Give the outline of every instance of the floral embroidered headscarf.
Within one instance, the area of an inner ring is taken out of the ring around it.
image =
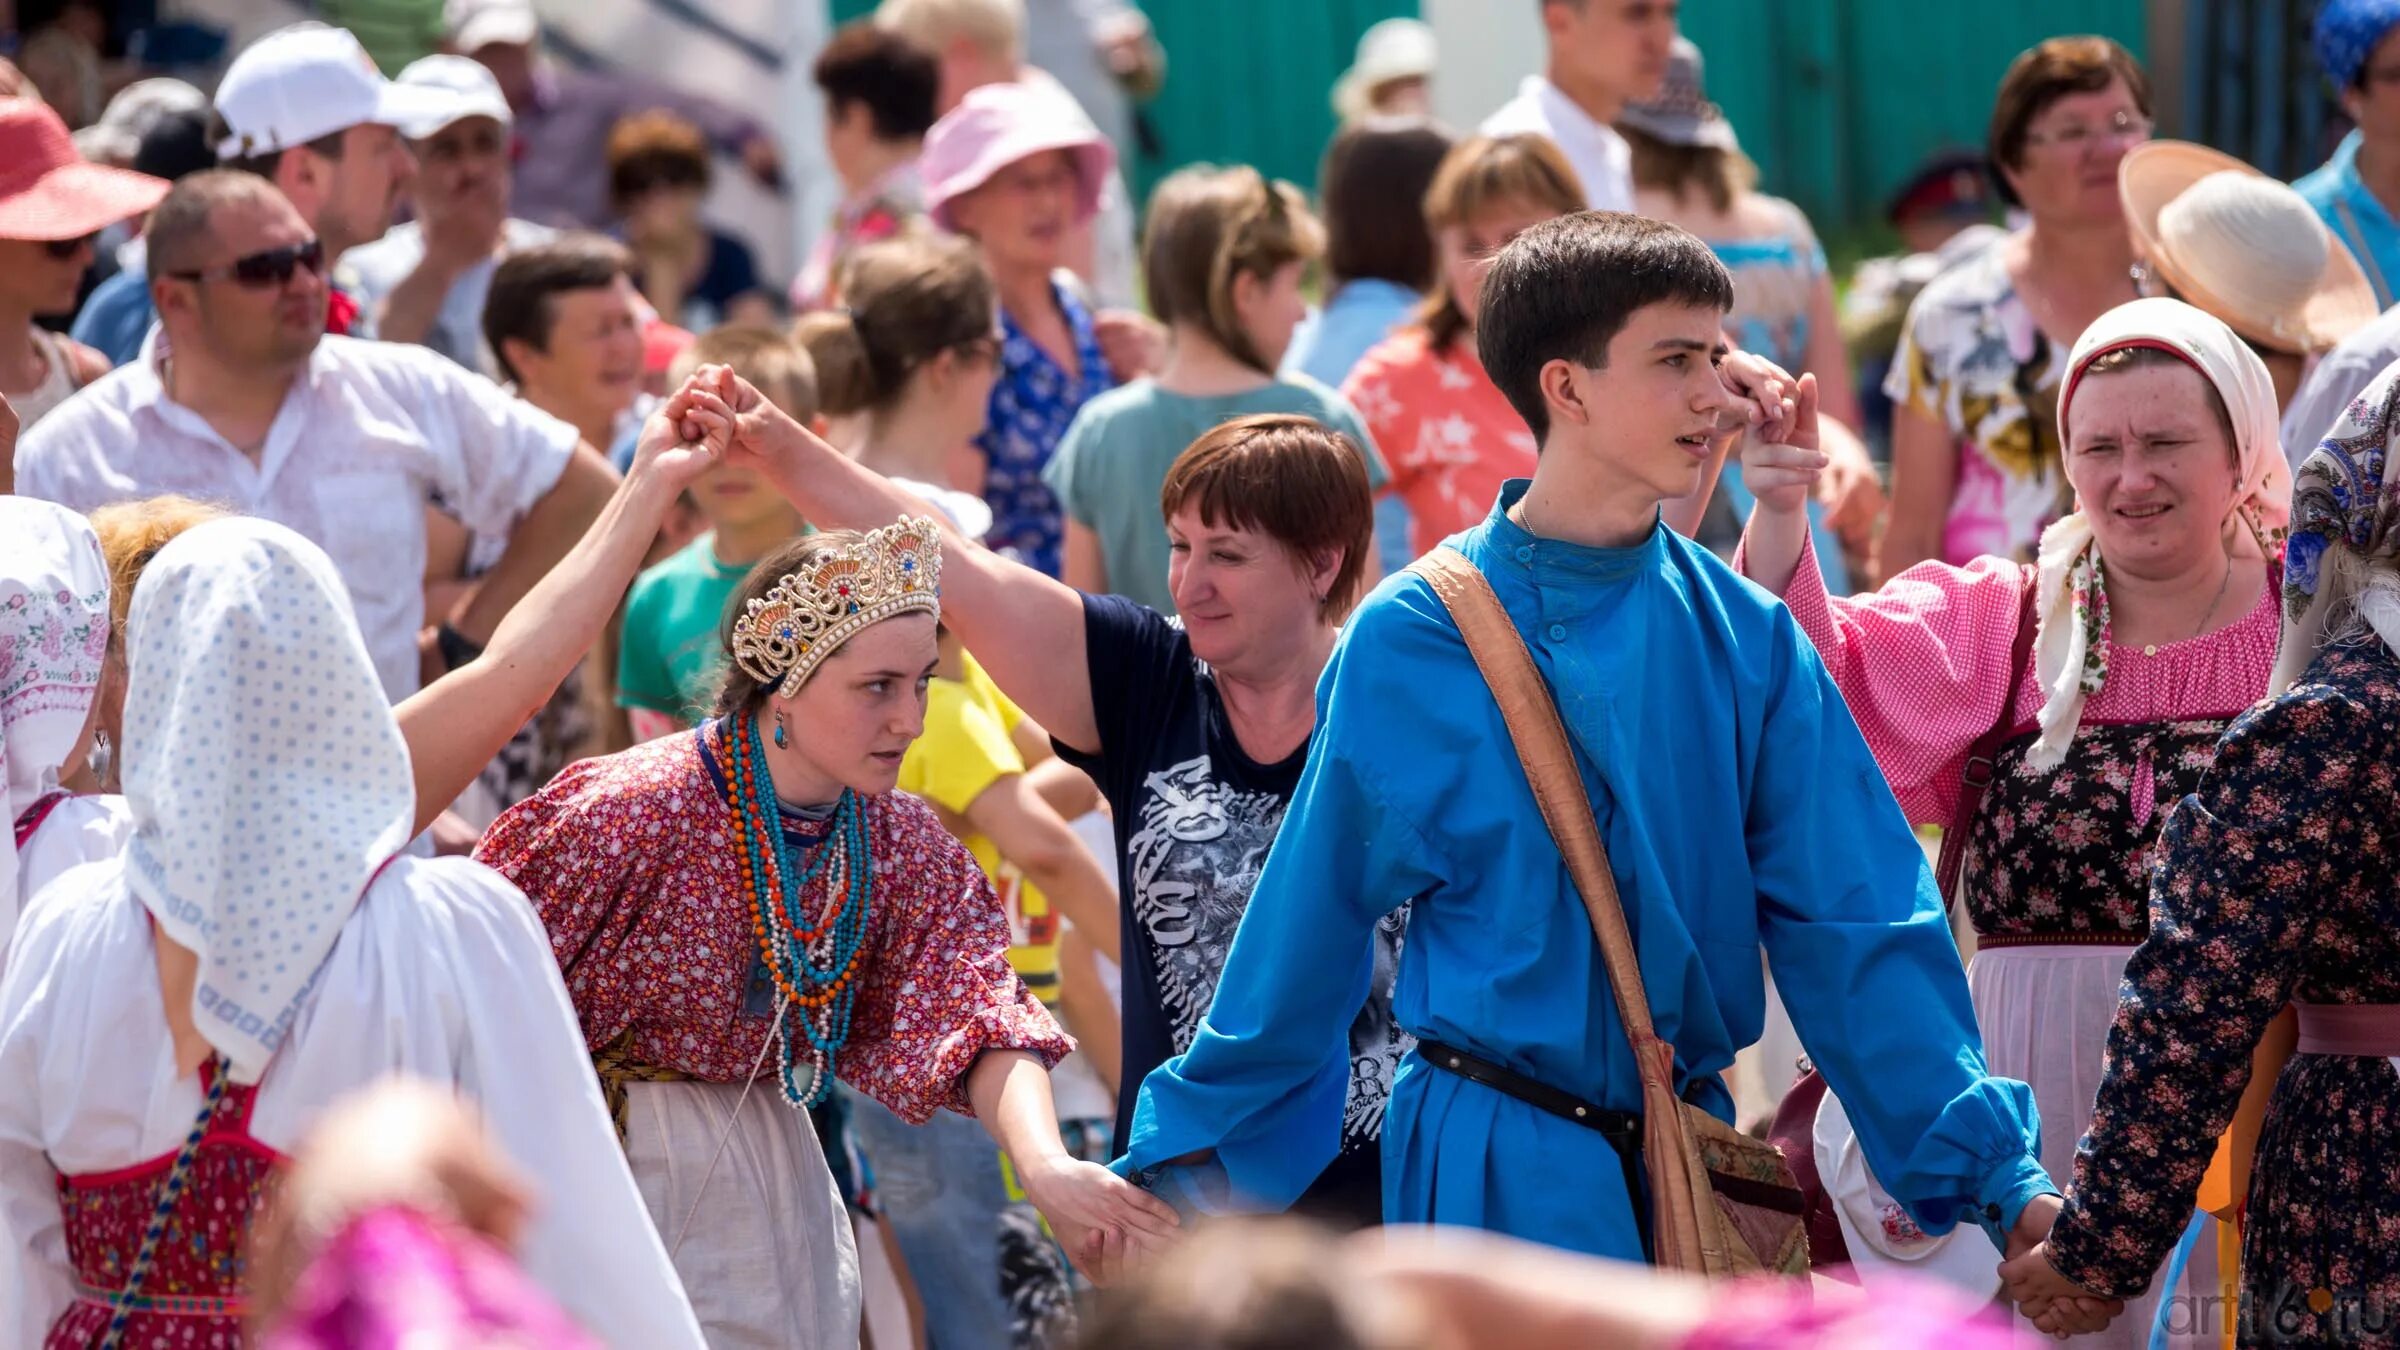
[[[18,496],[0,496],[0,538],[9,542],[0,552],[0,777],[4,777],[10,823],[58,786],[59,776],[84,727],[97,692],[110,629],[108,575],[97,536],[83,516],[51,503]],[[18,881],[14,831],[0,836],[0,918],[15,914]],[[7,929],[0,926],[0,950],[7,945]]]
[[[2274,386],[2261,358],[2222,321],[2182,301],[2148,297],[2116,307],[2096,320],[2075,343],[2057,409],[2063,444],[2068,455],[2069,410],[2086,370],[2103,354],[2128,348],[2153,348],[2170,353],[2196,369],[2218,391],[2232,422],[2240,484],[2227,519],[2239,518],[2265,553],[2291,514],[2291,478],[2280,446]],[[2039,715],[2040,736],[2028,754],[2028,765],[2044,771],[2062,763],[2087,698],[2101,688],[2106,676],[2109,624],[2103,561],[2097,537],[2079,502],[2077,510],[2045,529],[2038,548],[2036,671],[2045,697]]]
[[[2400,531],[2392,475],[2400,460],[2391,453],[2391,438],[2400,428],[2400,365],[2385,368],[2348,406],[2339,421],[2299,467],[2284,574],[2284,625],[2270,693],[2288,688],[2306,669],[2325,640],[2329,617],[2349,606],[2392,649],[2400,652],[2400,580],[2391,570],[2400,563]]]

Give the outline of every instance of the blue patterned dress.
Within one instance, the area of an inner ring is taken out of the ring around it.
[[[986,427],[976,440],[988,463],[983,495],[995,518],[985,542],[1000,552],[1054,577],[1060,572],[1063,514],[1057,498],[1043,480],[1043,473],[1072,420],[1086,402],[1115,385],[1114,377],[1098,346],[1091,314],[1070,290],[1053,283],[1052,294],[1074,337],[1077,372],[1071,375],[1023,331],[1014,316],[1003,310],[1001,372],[990,399]]]

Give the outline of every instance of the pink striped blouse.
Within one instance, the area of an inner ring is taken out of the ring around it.
[[[1912,567],[1876,591],[1844,599],[1829,594],[1806,544],[1783,598],[1827,666],[1910,822],[1947,825],[1955,810],[1966,752],[1997,722],[2010,682],[2007,664],[2024,605],[2025,570],[2010,560],[1986,555],[1961,568],[1934,560]],[[2251,612],[2233,624],[2185,641],[2145,648],[2110,642],[2105,685],[2085,702],[2082,715],[2086,725],[2232,717],[2263,697],[2273,668],[2280,631],[2278,588],[2270,583]],[[2029,654],[2011,725],[2029,731],[2043,699]]]

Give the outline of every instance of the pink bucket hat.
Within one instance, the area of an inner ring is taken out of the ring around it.
[[[932,221],[946,229],[956,229],[949,208],[959,198],[980,187],[1001,169],[1029,157],[1058,149],[1072,152],[1079,170],[1078,220],[1087,220],[1097,214],[1105,182],[1117,162],[1113,148],[1065,92],[1018,83],[1002,83],[976,88],[927,132],[919,164],[925,204]]]
[[[76,239],[151,209],[170,187],[164,179],[87,162],[76,148],[60,116],[38,98],[0,98],[0,238],[41,241]]]

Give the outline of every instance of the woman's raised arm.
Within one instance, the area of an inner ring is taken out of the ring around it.
[[[482,653],[406,698],[394,711],[414,767],[418,830],[422,831],[466,788],[527,720],[549,700],[578,660],[592,649],[642,563],[668,508],[727,445],[731,424],[721,409],[697,408],[680,393],[652,416],[643,428],[631,471],[578,542],[502,619]]]
[[[908,514],[940,521],[946,537],[942,576],[942,617],[1010,699],[1065,744],[1091,753],[1101,750],[1086,656],[1083,598],[1076,590],[965,538],[936,507],[847,457],[774,406],[725,367],[703,367],[687,388],[712,386],[736,425],[729,461],[756,468],[811,521],[822,526],[864,530],[887,525]]]

